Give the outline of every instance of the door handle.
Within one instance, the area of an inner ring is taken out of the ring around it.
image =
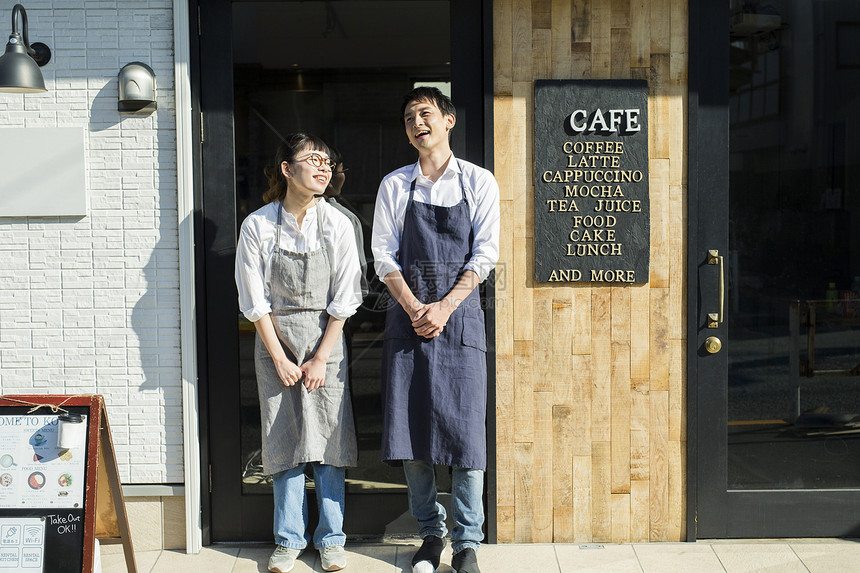
[[[725,280],[724,273],[723,256],[719,255],[718,250],[708,250],[708,256],[707,263],[710,265],[719,265],[718,299],[719,309],[718,313],[709,313],[707,327],[715,330],[724,319]]]

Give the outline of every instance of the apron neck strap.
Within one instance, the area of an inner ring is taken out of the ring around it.
[[[411,181],[409,196],[407,205],[412,204],[414,195],[414,191],[416,187],[417,177]]]
[[[468,203],[466,194],[462,168],[461,168],[459,172],[459,183],[461,191],[462,199],[464,202]],[[414,192],[416,187],[417,177],[411,181],[408,201],[408,205],[412,203],[414,198]],[[454,161],[458,161],[455,157]]]
[[[280,200],[279,205],[277,219],[277,235],[275,247],[279,249],[280,241],[282,222],[282,213],[284,209],[283,200]],[[326,240],[323,231],[323,214],[321,209],[317,209],[316,214],[319,239],[322,245],[326,245]],[[318,203],[320,200],[315,200],[314,208],[318,207]]]
[[[324,250],[329,263],[330,273],[330,287],[334,280],[336,275],[335,269],[334,253],[324,233],[325,219],[324,209],[319,208],[318,202],[326,200],[316,200],[314,207],[317,208],[316,214],[319,240],[321,245]],[[278,206],[277,227],[276,241],[274,248],[275,254],[280,248],[280,243],[282,224],[282,212],[284,208],[283,201],[280,201]],[[278,265],[277,257],[274,257],[273,265]]]
[[[275,246],[276,250],[280,248],[280,244],[282,221],[282,214],[284,207],[283,200],[281,200],[278,205],[277,216],[277,232]]]

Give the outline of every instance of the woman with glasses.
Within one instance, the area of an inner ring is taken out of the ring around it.
[[[292,570],[297,558],[311,540],[320,553],[322,567],[326,572],[345,568],[343,517],[345,490],[345,467],[357,464],[357,445],[348,383],[345,346],[342,334],[344,321],[355,312],[361,301],[359,260],[351,223],[344,215],[321,199],[336,167],[324,142],[313,135],[292,134],[278,148],[273,166],[267,169],[269,188],[263,196],[266,205],[249,215],[243,223],[237,247],[235,275],[241,312],[256,326],[255,362],[262,422],[262,457],[265,474],[273,474],[274,498],[274,535],[277,546],[268,563],[269,571],[284,573]],[[307,530],[307,504],[304,473],[306,465],[312,466],[320,521],[312,536]]]

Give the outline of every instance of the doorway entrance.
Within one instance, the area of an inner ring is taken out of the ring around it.
[[[262,206],[266,180],[262,172],[285,134],[302,131],[319,135],[342,155],[341,163],[348,169],[340,201],[361,220],[367,255],[377,186],[385,174],[416,159],[397,116],[401,97],[414,86],[432,84],[451,94],[458,107],[458,128],[455,132],[454,153],[483,164],[483,115],[482,2],[453,3],[447,0],[246,1],[215,0],[200,3],[200,98],[202,133],[199,205],[203,234],[201,312],[201,362],[205,360],[207,435],[210,541],[271,540],[272,516],[271,477],[263,475],[260,459],[260,419],[253,359],[255,328],[238,313],[232,267],[238,231],[245,216]],[[359,442],[359,466],[347,470],[347,507],[345,529],[351,537],[381,537],[407,509],[403,471],[380,462],[381,418],[379,383],[385,292],[368,259],[369,296],[346,325],[352,396]],[[416,35],[416,24],[426,32]]]
[[[691,84],[691,124],[690,341],[691,418],[698,440],[690,468],[697,468],[690,498],[698,537],[769,537],[856,536],[860,531],[860,297],[860,59],[860,5],[853,2],[805,1],[731,2],[720,5],[699,1],[692,69],[700,73]]]

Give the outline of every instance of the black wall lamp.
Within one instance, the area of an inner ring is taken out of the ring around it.
[[[0,92],[21,93],[47,92],[42,74],[38,68],[45,65],[50,61],[51,55],[50,48],[45,44],[37,42],[31,45],[28,39],[28,27],[26,11],[21,4],[15,4],[12,11],[12,32],[6,45],[5,55],[0,56]],[[22,34],[19,34],[17,24],[19,15],[22,21]]]

